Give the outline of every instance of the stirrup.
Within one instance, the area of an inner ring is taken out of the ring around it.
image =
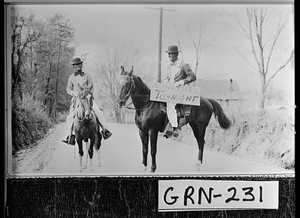
[[[107,129],[103,129],[101,132],[102,135],[104,140],[109,139],[107,138],[111,137],[112,133],[108,130]]]

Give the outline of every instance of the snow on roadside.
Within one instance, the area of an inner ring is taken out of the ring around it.
[[[269,165],[280,167],[287,169],[294,169],[295,165],[295,131],[294,114],[293,110],[282,107],[271,110],[267,110],[263,113],[251,112],[244,114],[235,115],[235,124],[229,130],[222,130],[216,120],[212,116],[210,123],[207,128],[205,138],[206,142],[205,146],[213,150],[235,155],[235,156],[263,163]],[[179,140],[191,144],[197,144],[190,127],[184,126],[182,129]]]

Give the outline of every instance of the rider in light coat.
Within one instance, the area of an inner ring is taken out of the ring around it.
[[[170,61],[170,63],[167,69],[167,76],[164,82],[164,83],[168,83],[172,84],[177,87],[179,87],[190,83],[196,80],[196,76],[188,64],[178,60],[179,51],[177,46],[175,45],[170,45],[167,51]],[[179,133],[178,130],[177,117],[177,113],[175,108],[176,104],[176,103],[167,102],[167,114],[169,121],[169,122],[173,128],[173,133],[172,133],[174,137],[178,137]]]
[[[67,117],[67,126],[70,131],[69,131],[72,135],[73,133],[73,125],[75,113],[75,102],[78,95],[80,91],[84,89],[89,89],[92,93],[94,90],[94,88],[92,79],[90,75],[82,71],[83,63],[80,58],[74,58],[72,62],[72,64],[75,70],[74,74],[70,75],[68,79],[67,89],[66,90],[68,94],[72,96],[72,102],[69,115]],[[93,110],[98,119],[103,130],[103,138],[105,139],[109,138],[112,134],[106,127],[107,123],[105,118],[103,112],[97,104],[93,98]],[[66,140],[62,141],[69,144],[73,144],[75,143],[70,143],[71,137],[69,140],[69,135]]]

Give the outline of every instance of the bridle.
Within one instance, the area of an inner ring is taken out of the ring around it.
[[[123,102],[124,100],[124,106],[128,109],[139,111],[143,111],[148,109],[148,106],[147,108],[139,109],[138,109],[134,107],[129,107],[128,105],[132,104],[133,102],[128,103],[130,104],[126,104],[127,101],[129,97],[130,97],[135,94],[135,84],[132,76],[124,75],[121,76],[125,78],[126,78],[126,77],[130,79],[130,88],[128,90],[126,94],[122,99]],[[154,103],[150,101],[150,108],[152,105]],[[134,92],[132,92],[132,89],[134,89]]]
[[[85,114],[85,110],[84,103],[82,101],[85,99],[87,99],[89,106],[92,107],[92,96],[90,96],[88,100],[87,96],[88,98],[88,95],[92,95],[89,93],[89,94],[85,96],[86,95],[82,96],[81,93],[81,91],[76,98],[76,106],[75,110],[76,109],[79,107],[79,103],[83,111],[82,118],[79,118],[78,115],[77,111],[76,113],[76,117],[79,122],[82,122],[87,119],[92,119],[93,117],[93,113],[89,114],[92,116],[88,118],[87,118]]]
[[[132,76],[123,75],[122,77],[126,78],[125,77],[130,79],[130,87],[127,92],[126,94],[122,99],[123,102],[124,100],[126,104],[127,99],[133,95],[134,93],[135,92],[131,93],[134,88],[135,90],[135,84]]]

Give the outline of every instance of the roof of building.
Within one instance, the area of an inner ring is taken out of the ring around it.
[[[243,98],[242,91],[241,91],[237,82],[232,80],[224,81],[226,80],[215,80],[199,79],[195,81],[196,85],[196,86],[200,86],[200,95],[204,97],[219,100],[240,100]]]

